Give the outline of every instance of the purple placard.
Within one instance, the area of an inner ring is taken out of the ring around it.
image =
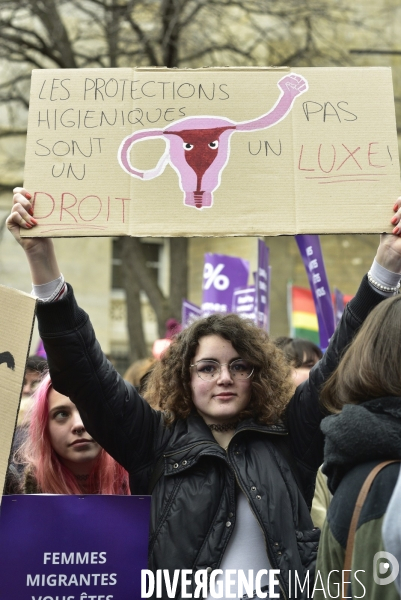
[[[327,349],[330,339],[334,332],[335,326],[335,322],[333,306],[322,254],[319,235],[295,235],[296,239],[307,274],[310,286],[313,296],[318,320],[320,345],[323,352]]]
[[[182,327],[184,328],[191,324],[195,320],[202,316],[202,309],[198,306],[192,303],[185,299],[184,299],[182,303],[182,320],[181,318]]]
[[[267,332],[270,332],[270,300],[271,286],[271,282],[272,266],[268,265],[268,271],[267,292],[267,321],[266,328]]]
[[[247,286],[249,273],[249,261],[240,258],[218,254],[206,253],[204,261],[202,311],[204,316],[218,312],[225,313],[231,311],[234,290],[238,288],[242,288]]]
[[[257,325],[267,331],[269,330],[269,290],[270,286],[269,275],[269,249],[265,244],[263,240],[258,239],[258,267],[256,272],[255,283],[256,290],[255,301],[256,307]]]
[[[74,495],[18,495],[3,497],[0,520],[0,600],[62,599],[69,600],[89,599],[98,600],[136,600],[141,598],[141,570],[147,568],[148,537],[150,508],[150,496]]]
[[[39,356],[47,360],[47,355],[44,346],[43,342],[40,338],[35,353],[36,356]]]
[[[345,306],[344,301],[344,297],[342,293],[339,289],[335,287],[334,290],[334,303],[335,319],[336,325],[338,324],[341,319]]]
[[[233,294],[232,312],[238,314],[242,317],[252,319],[256,324],[255,305],[255,286],[235,290]]]

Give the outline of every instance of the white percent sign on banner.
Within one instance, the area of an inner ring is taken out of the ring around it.
[[[221,263],[215,267],[210,263],[205,263],[204,268],[203,276],[204,280],[204,289],[207,290],[213,285],[214,288],[220,291],[224,291],[229,287],[230,283],[229,278],[225,275],[221,273],[225,265]]]

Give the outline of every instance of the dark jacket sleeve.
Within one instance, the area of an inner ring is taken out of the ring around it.
[[[98,443],[132,474],[137,469],[154,462],[157,457],[159,448],[168,432],[162,425],[162,414],[150,408],[147,402],[141,398],[132,385],[124,381],[104,355],[97,340],[88,316],[77,304],[71,286],[62,300],[50,303],[38,303],[37,310],[40,336],[43,340],[48,359],[50,374],[54,388],[62,394],[70,398],[77,406],[87,430]]]
[[[323,462],[323,435],[320,429],[320,423],[323,417],[327,415],[319,403],[319,392],[323,384],[337,367],[342,355],[355,336],[361,325],[372,309],[386,298],[374,291],[370,285],[365,274],[356,295],[346,306],[341,320],[332,337],[328,348],[322,359],[312,368],[308,380],[299,386],[289,404],[286,414],[286,423],[289,430],[292,450],[297,460],[302,463],[303,467],[316,471]]]
[[[13,463],[10,463],[7,471],[3,494],[4,495],[21,494],[21,475],[18,471],[16,467]]]

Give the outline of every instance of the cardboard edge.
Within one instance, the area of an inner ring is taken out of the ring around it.
[[[14,437],[16,429],[21,401],[22,391],[24,382],[22,379],[21,385],[19,401],[16,413],[14,425],[14,430],[12,436],[12,441],[9,454],[7,465],[6,474],[0,497],[0,511],[1,507],[2,499],[4,495],[8,471],[12,456],[12,450]],[[25,365],[24,372],[26,367],[27,360],[29,356],[35,322],[36,314],[37,299],[33,298],[31,295],[13,288],[6,288],[11,289],[18,293],[33,299],[35,304],[31,328],[25,361]],[[5,288],[8,286],[0,286],[0,287]]]
[[[3,289],[8,291],[8,293],[13,293],[16,295],[21,296],[21,295],[25,297],[30,298],[36,307],[37,299],[32,296],[31,294],[17,289],[10,286],[5,286],[7,285],[0,284],[0,289]]]
[[[135,72],[147,72],[151,71],[164,72],[203,72],[207,71],[214,72],[225,72],[223,71],[239,72],[243,71],[250,72],[264,71],[279,72],[289,72],[292,67],[282,66],[242,66],[210,66],[198,68],[173,68],[173,69],[162,66],[145,66],[143,67],[135,67]]]

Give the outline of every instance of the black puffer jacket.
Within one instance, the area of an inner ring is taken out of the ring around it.
[[[195,412],[186,421],[178,420],[169,428],[164,427],[162,413],[154,411],[117,373],[104,356],[98,344],[86,313],[77,307],[71,289],[63,300],[49,304],[40,304],[37,311],[41,336],[47,352],[51,376],[55,389],[69,397],[78,407],[88,432],[117,460],[129,471],[133,494],[146,494],[156,465],[162,456],[163,472],[153,491],[149,555],[150,569],[214,569],[219,567],[235,524],[237,484],[245,494],[265,536],[267,553],[272,567],[280,570],[279,581],[283,598],[289,597],[289,571],[297,571],[302,581],[306,569],[312,567],[316,557],[318,530],[314,530],[308,508],[311,502],[316,472],[323,459],[323,438],[319,427],[323,414],[318,404],[318,390],[322,383],[336,366],[341,352],[350,341],[368,313],[384,298],[373,291],[365,278],[357,295],[348,306],[324,358],[313,368],[308,382],[299,387],[288,408],[284,425],[264,426],[252,421],[244,421],[238,427],[226,453],[216,442],[203,420]]]

